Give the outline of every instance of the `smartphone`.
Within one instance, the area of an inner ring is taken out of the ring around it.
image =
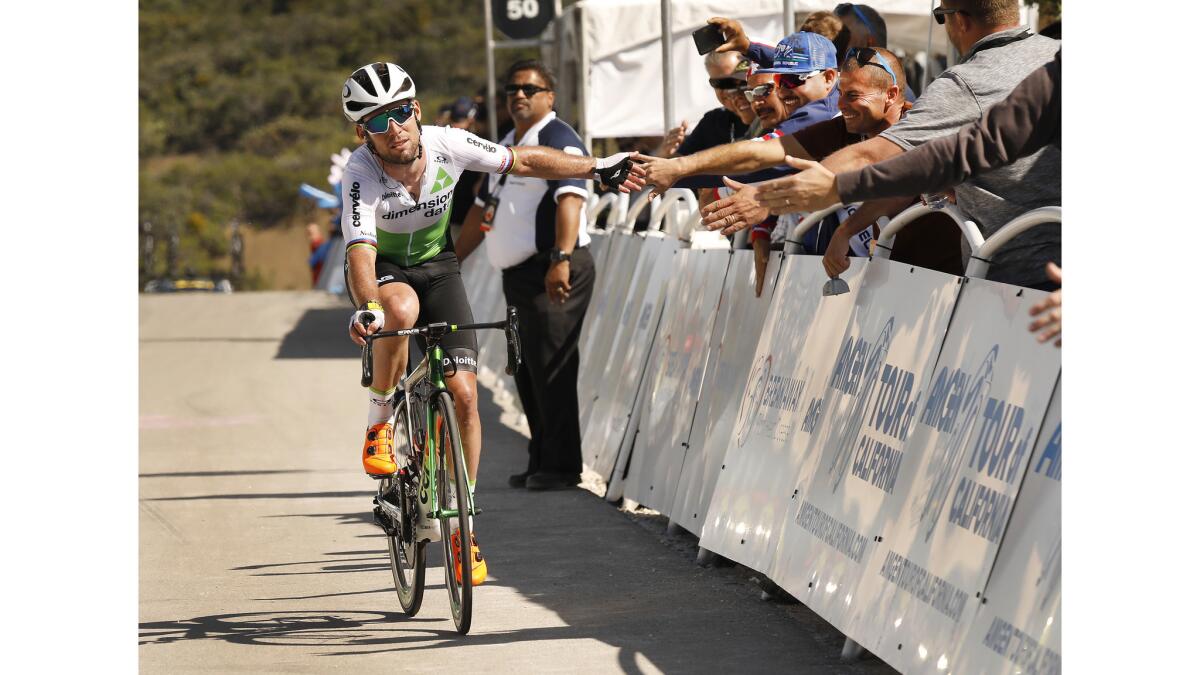
[[[725,39],[719,26],[715,24],[709,24],[693,32],[692,36],[699,54],[704,55],[712,51],[725,42]]]

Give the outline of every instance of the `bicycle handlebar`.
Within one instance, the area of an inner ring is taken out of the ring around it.
[[[360,381],[361,386],[369,387],[373,377],[373,341],[382,338],[423,335],[438,341],[448,333],[470,330],[489,329],[504,330],[507,344],[507,363],[505,369],[506,374],[513,376],[522,363],[520,339],[518,329],[517,309],[509,305],[506,310],[506,320],[496,322],[456,325],[443,322],[433,323],[426,326],[392,331],[381,331],[364,336],[365,343],[362,349],[362,375]],[[360,316],[360,321],[365,327],[370,325],[376,318],[367,311]]]

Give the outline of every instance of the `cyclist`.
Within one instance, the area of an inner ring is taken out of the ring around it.
[[[343,202],[342,227],[346,243],[345,283],[356,310],[351,317],[349,332],[354,343],[365,344],[363,336],[382,330],[398,330],[429,322],[472,323],[473,319],[448,229],[454,185],[464,170],[554,179],[594,178],[625,191],[644,187],[643,171],[621,154],[605,158],[579,157],[546,147],[501,147],[462,129],[420,125],[421,109],[413,79],[397,64],[378,62],[357,68],[345,82],[342,92],[342,108],[363,144],[351,154],[341,185]],[[407,338],[379,341],[374,351],[374,375],[369,391],[367,430],[362,459],[366,474],[379,479],[396,473],[390,401],[408,356]],[[480,455],[481,433],[476,401],[476,339],[471,331],[448,334],[443,341],[449,373],[447,385],[454,399],[468,472],[468,485],[473,493]],[[486,566],[472,532],[472,585],[481,584],[486,577]],[[462,580],[461,554],[454,548],[456,577]]]

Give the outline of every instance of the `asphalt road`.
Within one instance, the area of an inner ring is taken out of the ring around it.
[[[838,660],[842,637],[804,607],[763,601],[743,569],[696,567],[694,538],[666,536],[663,519],[619,510],[583,489],[543,494],[509,489],[505,477],[524,468],[524,436],[500,420],[503,412],[489,391],[480,391],[485,444],[477,501],[486,512],[477,519],[477,535],[489,565],[489,582],[476,589],[473,631],[464,638],[453,630],[440,568],[431,568],[424,605],[417,618],[405,618],[393,590],[382,533],[369,521],[374,482],[362,475],[359,456],[365,416],[364,392],[358,385],[358,351],[344,335],[349,309],[342,301],[314,292],[140,297],[139,624],[140,670],[147,673],[220,672],[436,671],[650,673],[760,672],[893,673],[874,657],[847,665]]]

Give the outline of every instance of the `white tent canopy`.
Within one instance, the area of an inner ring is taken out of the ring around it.
[[[564,59],[577,65],[579,76],[575,83],[580,131],[584,139],[659,135],[663,133],[663,88],[660,0],[580,0],[564,15],[563,48],[569,50]],[[774,45],[784,34],[784,4],[782,0],[741,0],[737,3],[711,0],[672,0],[673,101],[677,117],[693,125],[705,112],[719,105],[708,85],[702,57],[697,55],[690,33],[714,16],[727,16],[741,20],[750,38]],[[930,33],[930,0],[873,0],[867,3],[882,14],[888,26],[889,47],[913,55],[925,51]],[[828,1],[794,0],[793,9],[801,16],[822,9],[831,10],[836,3]],[[950,53],[943,28],[933,26],[933,53]]]

